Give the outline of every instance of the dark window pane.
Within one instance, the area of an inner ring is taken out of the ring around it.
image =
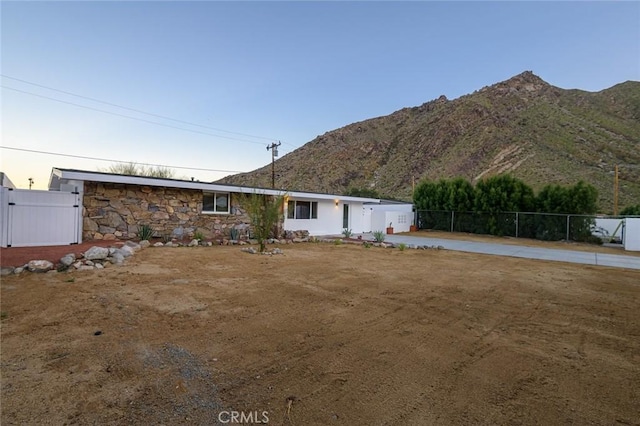
[[[288,201],[287,216],[288,219],[294,219],[295,215],[295,201],[290,201],[292,200]]]
[[[317,219],[318,202],[312,202],[311,205],[311,218],[313,219]]]
[[[207,211],[209,212],[214,211],[214,194],[210,193],[204,193],[203,196],[203,211]]]
[[[297,201],[296,204],[296,219],[309,219],[310,217],[310,211],[311,205],[310,207],[310,202]]]

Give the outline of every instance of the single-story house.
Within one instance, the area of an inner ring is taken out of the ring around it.
[[[125,238],[136,238],[140,225],[150,225],[159,236],[183,237],[188,238],[199,232],[206,238],[228,238],[232,229],[240,230],[243,236],[249,231],[249,218],[242,204],[242,195],[255,193],[267,196],[284,196],[283,219],[280,229],[291,232],[308,231],[309,235],[340,235],[345,228],[355,233],[371,232],[371,206],[381,204],[379,199],[297,191],[291,191],[162,178],[124,175],[101,172],[53,168],[48,190],[78,193],[81,200],[81,233],[83,240]]]

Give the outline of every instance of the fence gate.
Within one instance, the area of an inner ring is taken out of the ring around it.
[[[0,220],[0,241],[2,247],[20,247],[76,244],[81,242],[81,228],[82,224],[81,213],[81,201],[79,193],[51,191],[25,190],[1,188],[0,201]]]

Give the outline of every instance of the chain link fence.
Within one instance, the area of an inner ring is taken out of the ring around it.
[[[610,234],[610,231],[601,229],[595,224],[599,216],[525,212],[511,212],[489,213],[421,210],[416,212],[416,222],[419,229],[428,229],[452,232],[461,232],[479,234],[485,234],[552,241],[566,240],[570,241],[599,243]]]

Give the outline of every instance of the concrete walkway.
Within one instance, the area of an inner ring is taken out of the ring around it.
[[[618,255],[558,249],[551,249],[518,245],[511,245],[495,243],[477,242],[402,235],[386,235],[385,241],[396,244],[403,243],[410,245],[442,246],[448,250],[495,255],[564,262],[635,269],[640,270],[640,256]],[[363,239],[369,240],[373,237],[369,234],[364,234]]]

